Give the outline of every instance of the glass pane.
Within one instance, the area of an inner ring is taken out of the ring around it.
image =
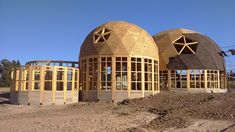
[[[137,63],[137,71],[141,71],[141,63]]]
[[[127,57],[122,57],[122,61],[127,61]]]
[[[141,90],[141,83],[137,83],[137,90]]]
[[[121,78],[121,73],[120,72],[116,72],[116,81],[122,81]]]
[[[127,71],[127,63],[125,62],[123,62],[122,67],[122,71]]]
[[[106,81],[106,76],[105,72],[101,72],[101,81]]]
[[[136,75],[135,71],[134,73],[133,71],[131,74],[131,81],[136,81],[137,80]]]
[[[116,71],[121,71],[121,62],[116,62]]]
[[[131,63],[131,71],[136,71],[136,68],[135,65],[136,67],[135,63]]]

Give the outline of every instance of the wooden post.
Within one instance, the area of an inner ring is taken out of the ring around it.
[[[150,59],[152,60],[152,80],[151,78],[152,82],[152,92],[153,96],[155,92],[154,90],[155,86],[154,88],[155,84],[154,86],[154,73],[155,75],[154,70],[154,59]]]
[[[167,70],[167,72],[168,76],[167,74],[168,80],[168,84],[167,82],[168,86],[168,90],[171,91],[172,90],[171,87],[171,82],[172,84],[171,79],[171,70]]]
[[[79,95],[80,86],[79,88],[80,84],[79,86],[80,80],[79,76],[80,78],[80,72],[78,68],[77,73],[77,78],[76,82],[77,80],[77,85],[76,96],[80,96]],[[79,99],[78,97],[77,102]],[[74,68],[73,67],[73,69],[74,69]]]
[[[23,91],[26,91],[26,83],[27,79],[26,81],[27,74],[27,70],[25,68],[23,71]]]
[[[19,79],[19,69],[16,69],[15,83],[15,91],[18,91],[19,87],[19,81],[18,83]]]
[[[57,88],[57,68],[55,65],[53,68],[52,84],[52,104],[55,104],[56,88]]]
[[[75,82],[75,68],[73,68],[72,71],[72,101],[74,101],[74,96]],[[78,81],[77,79],[76,81]],[[78,87],[77,86],[77,88],[78,88]]]
[[[35,79],[35,72],[36,68],[34,66],[32,69],[32,89],[30,90],[34,91]]]
[[[88,98],[88,90],[90,85],[88,84],[90,84],[89,80],[90,82],[89,78],[90,80],[89,73],[89,59],[86,59],[86,89],[85,87],[86,91],[86,102]]]
[[[15,78],[14,75],[15,71],[14,68],[11,72],[11,83],[10,87],[11,85],[10,90],[10,103],[11,103],[15,102],[13,100],[14,88],[15,90],[14,85],[15,85],[14,82],[15,84],[14,79]]]
[[[190,70],[185,71],[187,72],[187,90],[189,93],[190,89]]]
[[[116,58],[114,57],[112,57],[112,63],[111,61],[112,65],[111,63],[112,67],[111,70],[112,68],[111,78],[111,82],[112,80],[111,84],[112,88],[111,86],[112,96],[112,101],[114,101],[114,98],[115,94],[114,93],[116,89],[116,63],[115,65],[116,61]]]
[[[207,88],[207,70],[204,70],[204,79],[205,87],[205,91]]]
[[[40,105],[44,104],[43,103],[44,92],[45,78],[45,68],[46,67],[42,66],[40,68]]]
[[[128,98],[130,98],[131,90],[131,57],[128,57],[127,60],[127,74],[128,86],[127,91],[128,89]]]
[[[221,89],[220,82],[220,72],[221,71],[217,70],[217,75],[218,79],[217,77],[218,87],[217,88]]]
[[[63,93],[64,97],[64,104],[66,104],[67,96],[67,76],[68,72],[66,71],[68,71],[67,67],[62,68],[64,69],[64,74],[63,78],[64,76],[63,81],[63,89],[64,95]]]
[[[97,72],[97,89],[98,93],[96,94],[98,94],[100,90],[101,92],[101,58],[98,58],[97,62],[98,60],[97,65],[98,63]]]
[[[33,72],[33,67],[31,66],[29,66],[29,75],[28,88],[28,105],[29,105],[31,101],[30,100],[31,97],[30,94],[32,90],[33,84],[32,86],[33,81],[32,77],[33,79],[32,75],[33,77],[33,73],[32,70]]]
[[[157,75],[158,81],[157,79],[158,83],[157,82],[158,86],[158,94],[160,91],[160,74],[159,76],[160,72],[160,68],[158,67],[160,67],[159,63],[159,59],[157,62],[158,72],[157,70]]]
[[[22,74],[23,76],[22,71],[22,67],[20,67],[19,70],[18,85],[18,91],[22,91]]]
[[[145,73],[144,69],[145,71],[144,66],[144,59],[142,56],[141,61],[141,85],[142,97],[144,97],[145,87]]]

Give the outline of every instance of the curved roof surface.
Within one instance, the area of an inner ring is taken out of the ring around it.
[[[159,59],[158,48],[153,39],[151,35],[149,35],[146,31],[139,27],[133,24],[127,22],[121,21],[111,21],[106,23],[99,26],[89,33],[82,45],[80,51],[80,58],[91,56],[108,55],[116,55],[114,56],[122,55],[132,55],[152,57]]]
[[[159,50],[160,58],[160,69],[175,69],[173,70],[182,69],[201,69],[218,70],[225,71],[225,67],[224,60],[223,56],[221,55],[221,51],[218,45],[212,40],[208,37],[197,32],[191,31],[192,30],[177,28],[179,29],[168,30],[160,33],[154,36],[153,37],[158,46]]]

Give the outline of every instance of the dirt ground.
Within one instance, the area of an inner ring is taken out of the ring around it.
[[[86,132],[95,131],[105,131],[109,132],[114,131],[137,131],[141,132],[148,131],[162,131],[171,132],[176,131],[180,132],[197,131],[222,131],[235,132],[235,93],[219,94],[199,94],[177,93],[163,93],[146,98],[128,100],[115,104],[102,102],[96,103],[81,103],[68,105],[54,106],[34,106],[12,105],[8,102],[9,95],[8,91],[0,89],[0,132],[25,131],[70,131],[88,131]]]

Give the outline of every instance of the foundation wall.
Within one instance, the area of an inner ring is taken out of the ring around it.
[[[52,91],[44,91],[43,95],[42,96],[42,101],[40,101],[40,91],[33,91],[29,93],[28,91],[20,91],[18,92],[12,92],[10,96],[12,105],[13,104],[26,105],[54,105],[52,104],[59,105],[66,104],[77,103],[78,101],[78,97],[79,97],[77,92],[74,92],[74,98],[72,97],[72,93],[71,91],[67,91],[66,95],[67,95],[65,102],[64,99],[64,92],[62,91],[57,91],[55,95],[55,102],[53,103],[52,95]]]

